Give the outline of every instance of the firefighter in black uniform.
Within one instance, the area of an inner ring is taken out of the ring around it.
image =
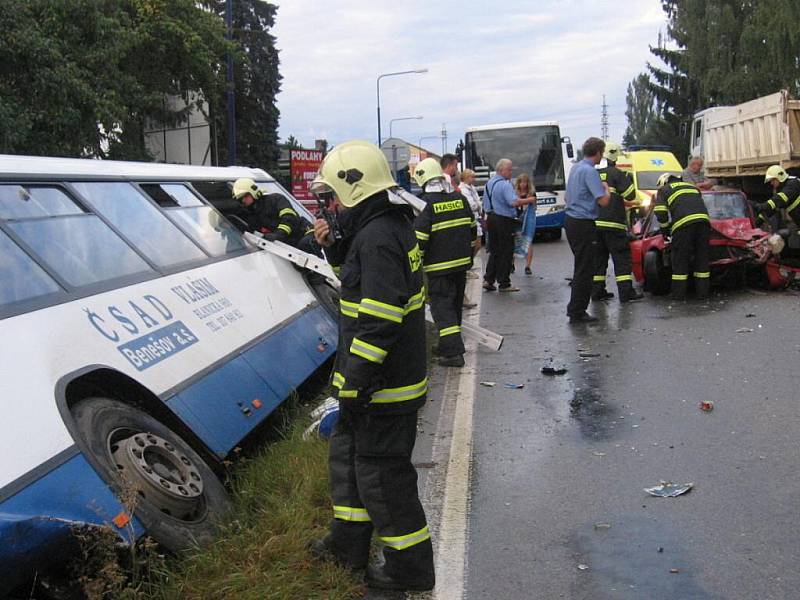
[[[800,223],[800,180],[789,176],[780,165],[774,165],[768,168],[765,177],[765,182],[773,188],[774,194],[767,202],[756,205],[759,215],[759,220],[767,220],[777,213],[786,218],[787,223],[782,223],[795,233]]]
[[[610,200],[608,204],[600,207],[598,219],[595,221],[598,241],[592,299],[598,301],[613,298],[613,294],[607,291],[605,285],[609,254],[613,260],[616,283],[620,302],[640,301],[644,296],[634,289],[631,272],[632,262],[626,223],[626,207],[632,206],[636,194],[632,176],[616,167],[616,163],[622,149],[616,142],[608,142],[604,155],[608,165],[599,170],[601,180],[609,185]]]
[[[417,429],[417,413],[426,400],[427,378],[423,269],[410,206],[391,203],[387,191],[395,186],[386,157],[376,146],[359,140],[340,144],[324,159],[311,191],[333,195],[333,205],[340,209],[338,216],[339,235],[332,237],[329,222],[319,218],[315,223],[315,235],[332,265],[340,266],[341,294],[338,348],[332,383],[337,388],[341,414],[330,440],[329,467],[333,514],[328,537],[311,542],[311,552],[354,569],[367,567],[373,528],[383,546],[384,565],[367,568],[366,582],[374,588],[423,591],[434,587],[433,553],[429,530],[417,490],[417,474],[411,460]]]
[[[654,210],[662,231],[668,239],[671,230],[671,265],[672,271],[671,294],[675,300],[685,300],[690,268],[693,263],[694,268],[693,274],[698,298],[707,298],[710,288],[709,248],[710,219],[700,190],[693,185],[682,181],[680,177],[670,173],[666,173],[657,180],[658,190],[655,201]]]
[[[428,281],[427,290],[432,314],[439,333],[438,351],[440,365],[462,367],[465,363],[463,356],[465,349],[461,333],[462,313],[467,272],[472,266],[472,250],[477,238],[477,224],[467,201],[460,193],[453,190],[446,180],[439,162],[430,157],[417,164],[413,177],[422,190],[421,199],[426,200],[427,206],[415,221],[416,234],[423,258],[424,271]]]
[[[240,178],[233,183],[232,194],[234,199],[240,202],[246,210],[249,228],[256,232],[261,233],[265,239],[272,241],[280,241],[295,246],[299,245],[304,236],[313,237],[310,223],[298,215],[287,198],[278,193],[264,194],[253,180],[248,178]]]

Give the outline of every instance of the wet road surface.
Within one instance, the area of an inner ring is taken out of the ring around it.
[[[572,261],[567,243],[536,243],[533,276],[523,276],[519,259],[514,282],[523,289],[515,294],[483,293],[480,324],[507,336],[502,352],[478,351],[477,381],[496,381],[496,387],[477,386],[474,409],[474,440],[466,574],[466,598],[549,599],[779,599],[800,597],[800,527],[800,483],[797,478],[800,428],[798,296],[791,292],[769,293],[747,290],[716,293],[708,303],[671,304],[667,299],[649,297],[643,302],[622,306],[615,299],[589,309],[602,318],[599,325],[568,326],[565,315]],[[696,484],[694,490],[678,498],[653,498],[642,491],[662,480]],[[564,376],[544,376],[540,368],[551,364],[569,369]],[[698,409],[700,400],[714,401],[713,412]],[[524,389],[506,389],[506,383],[524,383]]]

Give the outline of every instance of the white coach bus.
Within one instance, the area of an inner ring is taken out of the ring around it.
[[[216,168],[87,160],[0,156],[0,595],[59,554],[75,526],[111,525],[126,539],[147,532],[170,549],[210,537],[214,521],[226,509],[225,491],[213,467],[335,352],[337,329],[323,285],[308,279],[291,264],[248,245],[238,231],[210,203],[229,198],[229,184],[238,177],[251,177],[267,190],[287,195],[301,214],[304,210],[265,171],[242,168]]]

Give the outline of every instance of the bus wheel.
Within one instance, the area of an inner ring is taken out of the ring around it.
[[[229,504],[225,488],[206,462],[179,436],[154,418],[126,404],[108,398],[95,397],[81,400],[72,409],[76,425],[91,455],[90,460],[105,481],[112,485],[125,506],[139,519],[153,539],[169,550],[175,552],[211,541],[218,522],[228,512]]]

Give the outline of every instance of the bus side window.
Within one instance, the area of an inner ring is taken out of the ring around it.
[[[61,288],[47,273],[26,254],[4,233],[0,230],[0,307],[30,299],[60,292]]]
[[[165,268],[193,261],[207,260],[206,254],[191,241],[130,183],[114,182],[76,182],[72,184],[92,208],[109,220],[138,250],[159,267]]]
[[[79,287],[128,276],[151,272],[149,265],[97,216],[85,210],[63,190],[55,186],[11,186],[0,186],[0,203],[3,207],[0,217],[6,219],[6,226],[13,232],[60,277],[70,286]],[[9,196],[15,194],[20,198],[25,197],[23,208],[9,201]]]
[[[240,234],[214,208],[207,206],[185,184],[142,184],[141,188],[161,206],[165,208],[165,213],[212,256],[220,256],[241,251],[246,248]]]

